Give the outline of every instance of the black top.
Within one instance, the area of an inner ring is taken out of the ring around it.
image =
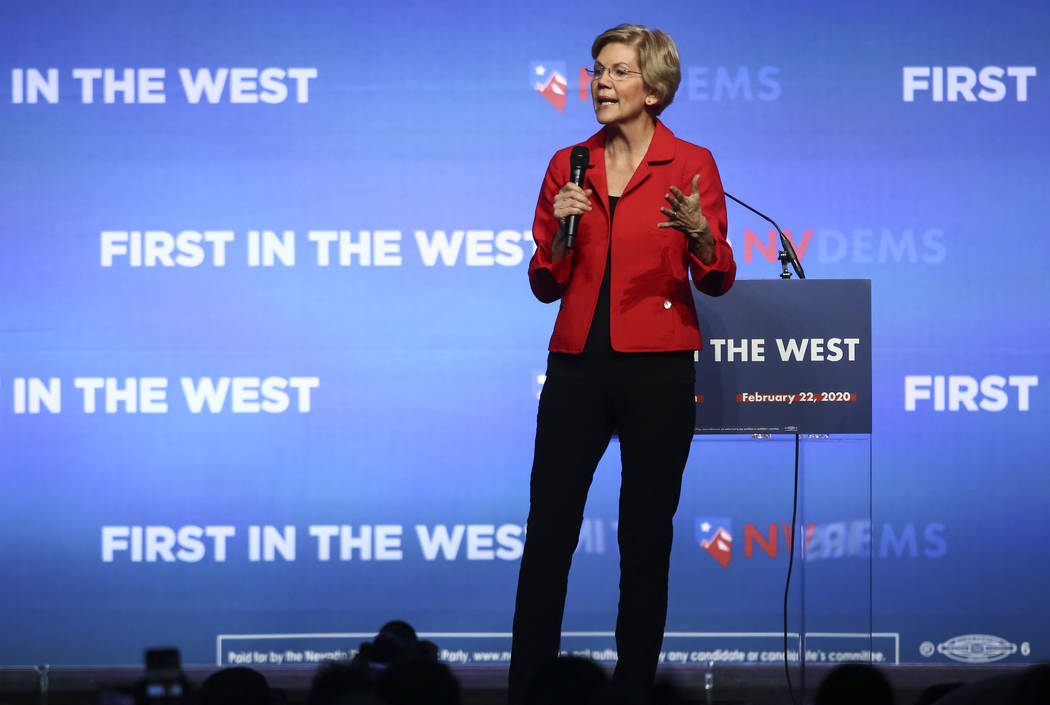
[[[606,265],[591,325],[586,343],[580,356],[598,359],[609,357],[609,353],[614,352],[611,343],[610,331],[611,265],[611,237],[606,259]],[[611,226],[619,197],[609,196],[610,227]]]

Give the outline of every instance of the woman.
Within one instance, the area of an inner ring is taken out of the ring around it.
[[[509,694],[511,702],[521,702],[537,668],[557,655],[568,575],[592,475],[614,432],[619,435],[622,469],[618,530],[621,575],[619,612],[616,627],[618,661],[614,676],[619,692],[638,702],[647,699],[654,678],[666,618],[668,573],[672,528],[695,419],[693,351],[701,345],[689,279],[705,294],[725,294],[735,279],[735,263],[726,239],[725,201],[716,166],[708,150],[677,139],[656,117],[672,101],[681,77],[677,48],[665,33],[635,25],[620,25],[601,34],[592,45],[591,99],[601,130],[584,143],[591,155],[584,188],[570,182],[569,147],[552,158],[541,189],[532,232],[538,248],[528,268],[532,290],[542,302],[562,301],[550,344],[547,376],[539,405],[526,544],[521,563],[516,604]],[[569,215],[579,215],[579,231],[572,251],[566,245],[565,222]]]

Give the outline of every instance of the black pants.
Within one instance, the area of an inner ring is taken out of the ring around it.
[[[596,370],[551,362],[539,405],[526,540],[520,567],[514,622],[509,695],[511,703],[521,703],[538,668],[558,655],[569,568],[578,540],[586,498],[593,474],[615,431],[619,435],[622,467],[618,528],[620,559],[620,596],[616,632],[618,659],[614,678],[621,693],[646,698],[654,680],[666,620],[668,571],[673,532],[672,520],[679,502],[682,476],[689,450],[695,422],[694,371],[691,352],[642,356],[625,356]]]

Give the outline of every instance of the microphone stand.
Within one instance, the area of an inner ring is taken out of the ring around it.
[[[791,535],[789,562],[784,594],[783,610],[784,624],[784,670],[791,702],[797,705],[797,701],[792,683],[788,658],[788,603],[792,572],[795,556],[795,545],[798,535],[796,531],[798,503],[800,434],[795,432],[794,467],[794,492],[791,525]],[[780,278],[786,280],[792,278],[788,268],[789,262],[800,280],[805,278],[804,271],[791,242],[776,223],[769,217],[728,193],[723,191],[724,195],[772,224],[779,234],[782,248],[777,255],[782,267]],[[803,598],[801,605],[801,621],[799,651],[799,660],[801,679],[801,693],[805,692],[806,669],[805,650],[805,602]],[[802,567],[803,597],[804,592],[805,576],[803,560]]]
[[[725,196],[751,211],[773,225],[779,235],[782,249],[778,253],[778,258],[782,266],[781,279],[790,279],[791,275],[788,269],[789,262],[800,280],[806,278],[805,274],[794,248],[790,240],[773,220],[727,192],[723,192]]]

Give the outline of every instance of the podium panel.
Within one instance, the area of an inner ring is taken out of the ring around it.
[[[739,280],[725,296],[714,298],[696,294],[695,299],[704,346],[697,356],[697,433],[871,433],[871,280],[846,280]]]

